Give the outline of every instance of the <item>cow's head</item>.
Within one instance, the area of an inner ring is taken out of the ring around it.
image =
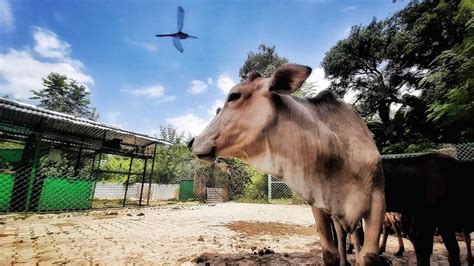
[[[189,143],[189,147],[194,154],[202,159],[211,161],[218,157],[235,157],[243,159],[257,155],[261,150],[261,145],[266,130],[274,125],[277,116],[280,98],[277,94],[291,94],[301,86],[311,73],[311,68],[306,66],[291,64],[287,64],[277,69],[271,78],[263,78],[257,73],[251,73],[245,80],[233,87],[230,91],[223,107],[201,134]]]

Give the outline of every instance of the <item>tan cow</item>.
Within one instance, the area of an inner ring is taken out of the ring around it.
[[[211,161],[218,157],[237,157],[263,172],[283,179],[285,183],[311,205],[319,232],[323,251],[323,258],[326,264],[338,263],[339,259],[337,248],[331,239],[330,223],[332,217],[348,232],[352,232],[360,220],[364,219],[366,231],[364,245],[358,257],[358,263],[363,264],[378,262],[378,242],[385,209],[384,190],[384,180],[379,153],[368,129],[362,119],[345,103],[336,99],[332,93],[325,91],[310,99],[289,95],[299,88],[311,73],[311,68],[301,65],[289,64],[278,68],[271,78],[264,78],[256,73],[250,74],[247,79],[232,88],[223,109],[210,123],[201,134],[190,142],[189,147],[195,155],[202,159]]]

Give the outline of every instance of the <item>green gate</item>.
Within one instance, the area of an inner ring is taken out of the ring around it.
[[[193,200],[194,198],[194,191],[193,193],[194,184],[193,180],[182,180],[181,182],[180,180],[179,196],[179,200],[182,201],[186,201]]]

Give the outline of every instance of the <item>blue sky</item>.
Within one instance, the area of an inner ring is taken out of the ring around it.
[[[320,63],[325,53],[339,40],[347,35],[352,25],[367,24],[373,17],[384,18],[404,7],[407,3],[388,0],[356,1],[272,1],[266,0],[230,1],[144,1],[91,1],[0,0],[0,96],[6,95],[25,102],[34,103],[29,100],[31,89],[41,88],[41,78],[53,71],[66,74],[84,84],[90,89],[92,105],[97,107],[101,121],[142,133],[152,135],[156,133],[159,125],[172,124],[180,130],[198,134],[211,118],[216,107],[223,103],[226,92],[239,80],[238,71],[250,50],[256,51],[260,43],[276,46],[278,54],[286,57],[292,62],[311,66],[315,71],[311,78],[318,90],[327,86]],[[184,53],[179,53],[172,44],[171,39],[153,37],[158,33],[172,33],[177,30],[176,15],[178,6],[182,6],[186,12],[183,31],[199,38],[183,40]]]

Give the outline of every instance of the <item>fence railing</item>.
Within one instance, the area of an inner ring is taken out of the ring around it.
[[[144,159],[133,159],[110,155],[99,155],[87,150],[60,150],[55,148],[52,143],[31,149],[25,149],[24,142],[0,140],[0,213],[17,212],[40,212],[84,210],[94,208],[134,206],[138,205],[149,206],[164,204],[170,201],[187,201],[216,202],[232,200],[241,202],[284,203],[302,202],[283,181],[274,177],[263,175],[237,161],[223,160],[213,164],[203,164],[193,157],[166,162],[165,158],[156,157],[155,170],[151,172],[150,161],[147,165]],[[436,151],[448,154],[462,160],[474,160],[474,142],[465,144],[442,144]],[[394,158],[418,156],[421,154],[397,154],[382,156],[386,158]]]
[[[460,160],[474,160],[474,143],[462,143],[460,144],[440,144],[434,149],[430,151],[419,153],[412,153],[396,154],[382,155],[382,158],[401,158],[416,157],[425,154],[429,153],[436,152],[447,154],[456,158]],[[292,203],[299,202],[304,202],[294,193],[292,193],[291,189],[281,180],[274,177],[268,176],[268,202],[272,203],[272,202],[276,203],[285,202],[291,201]]]

